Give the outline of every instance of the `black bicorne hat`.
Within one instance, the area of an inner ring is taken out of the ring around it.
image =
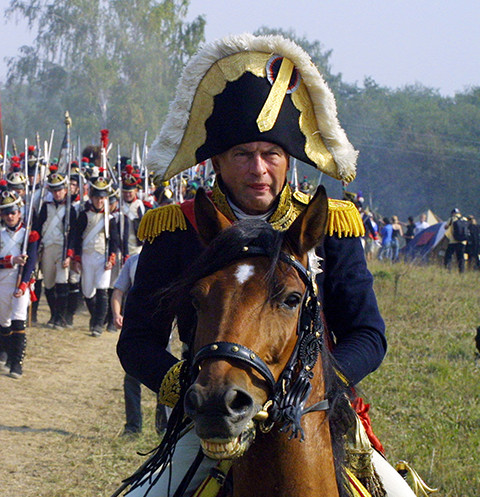
[[[333,177],[349,182],[354,179],[357,153],[348,140],[338,121],[334,96],[307,54],[293,42],[279,36],[255,36],[246,34],[226,38],[205,46],[186,66],[179,84],[175,100],[171,106],[166,120],[148,155],[147,166],[163,179],[168,179],[196,164],[223,152],[238,144],[256,141],[267,141],[281,146],[287,153]]]

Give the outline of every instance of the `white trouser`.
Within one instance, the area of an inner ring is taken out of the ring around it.
[[[69,273],[69,268],[64,268],[62,259],[63,251],[62,245],[53,244],[43,248],[41,263],[40,267],[44,277],[44,287],[47,289],[51,289],[57,284],[64,284],[68,283]]]
[[[16,286],[18,273],[18,268],[12,268],[8,269],[0,269],[0,326],[5,327],[9,327],[12,320],[26,320],[28,306],[30,302],[30,292],[28,288],[22,297],[17,298],[13,295],[16,290]]]
[[[192,429],[178,441],[172,460],[172,466],[167,468],[148,494],[148,497],[171,497],[174,493],[198,453],[200,446],[199,438]],[[402,477],[380,454],[374,450],[373,453],[373,464],[384,485],[388,497],[416,497],[412,490]],[[208,475],[211,468],[219,462],[214,460],[204,457],[201,464],[189,485],[184,495],[186,497],[190,497]],[[143,497],[149,486],[148,482],[127,494],[130,497]],[[168,492],[168,487],[170,477],[170,492]]]
[[[89,253],[82,252],[82,275],[81,282],[82,292],[85,298],[93,298],[97,289],[108,289],[109,287],[111,276],[111,270],[105,270],[105,256],[103,253],[93,252]]]

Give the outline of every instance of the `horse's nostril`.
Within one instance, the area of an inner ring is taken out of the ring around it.
[[[241,414],[245,413],[250,410],[254,406],[254,402],[251,396],[246,392],[240,389],[235,389],[231,388],[225,395],[225,404],[229,411],[235,414]]]
[[[197,412],[202,403],[202,399],[200,394],[196,388],[193,386],[189,388],[186,394],[184,402],[185,411],[189,416],[193,413]]]

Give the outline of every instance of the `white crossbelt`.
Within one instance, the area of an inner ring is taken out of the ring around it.
[[[90,231],[84,239],[83,242],[82,246],[84,247],[88,246],[88,245],[101,230],[103,230],[105,222],[103,217]]]
[[[5,242],[1,250],[0,254],[0,258],[4,258],[8,255],[12,255],[12,249],[15,245],[19,245],[23,242],[24,230],[20,228],[20,230],[11,235],[5,230],[2,234],[2,242]],[[19,251],[21,251],[21,247]]]
[[[62,220],[64,216],[65,212],[65,207],[63,204],[57,211],[51,222],[47,228],[46,232],[44,233],[43,238],[44,239],[48,240],[49,236]]]

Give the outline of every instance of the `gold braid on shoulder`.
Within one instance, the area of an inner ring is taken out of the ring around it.
[[[172,204],[163,206],[147,211],[141,220],[137,235],[140,240],[152,243],[155,238],[164,231],[186,230],[187,228],[185,217],[179,205],[175,204]]]
[[[365,232],[364,226],[358,210],[352,202],[348,201],[329,199],[329,211],[326,234],[330,236],[336,234],[339,238],[346,237],[357,237],[364,236]]]

